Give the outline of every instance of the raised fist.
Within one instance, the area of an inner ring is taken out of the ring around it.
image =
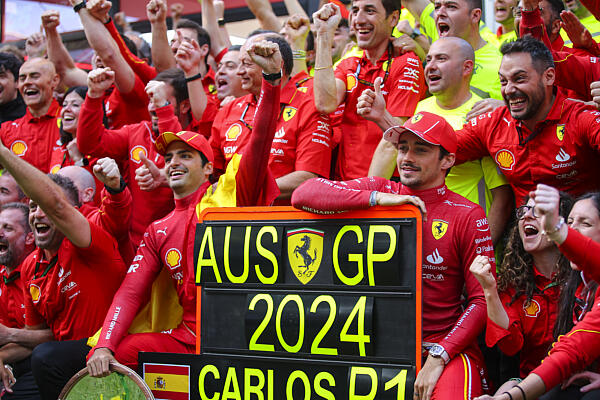
[[[88,0],[86,6],[87,10],[92,16],[104,23],[108,21],[110,17],[109,16],[109,11],[112,6],[111,2],[107,0]]]
[[[288,18],[284,26],[284,33],[288,41],[292,46],[293,50],[304,50],[305,46],[306,38],[309,32],[310,28],[310,21],[304,16],[299,14],[295,14]]]
[[[92,98],[97,98],[102,96],[106,90],[107,90],[112,86],[114,82],[115,74],[110,68],[99,68],[91,71],[88,75],[87,83],[88,89],[88,96]]]
[[[114,190],[119,190],[121,183],[120,184],[121,175],[118,166],[115,160],[111,158],[106,157],[98,160],[93,168],[93,172],[97,179],[101,181],[104,185]]]
[[[163,0],[150,0],[146,6],[147,16],[150,23],[166,23],[167,7],[167,3]]]
[[[315,30],[317,34],[326,33],[332,33],[332,38],[340,22],[342,17],[338,6],[331,3],[326,3],[323,7],[313,14],[313,19]]]
[[[248,51],[249,56],[252,58],[253,62],[262,68],[265,74],[273,74],[281,71],[282,65],[282,57],[279,50],[279,46],[275,43],[264,40],[252,44]]]
[[[164,106],[168,104],[167,95],[167,90],[165,82],[150,80],[146,86],[145,90],[150,100],[153,109],[159,108]]]
[[[42,13],[41,17],[42,27],[46,30],[55,30],[60,23],[60,15],[59,11],[55,10],[47,10]]]

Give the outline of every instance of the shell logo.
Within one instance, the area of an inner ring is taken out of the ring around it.
[[[226,141],[234,141],[238,138],[242,131],[242,126],[238,123],[234,123],[236,124],[231,125],[226,132],[225,137]]]
[[[526,316],[531,317],[537,317],[540,311],[541,311],[541,307],[537,301],[532,299],[529,305],[523,304],[523,309],[525,313]]]
[[[131,158],[131,160],[138,164],[141,163],[141,154],[142,154],[147,157],[148,156],[148,152],[144,146],[139,145],[133,147],[130,152]]]
[[[27,144],[24,141],[18,140],[11,144],[10,148],[13,153],[19,156],[24,156],[28,148]]]
[[[55,164],[57,165],[52,166],[50,170],[50,172],[51,174],[55,174],[59,171],[61,167],[60,164]]]
[[[40,289],[37,285],[31,284],[30,283],[29,289],[30,293],[33,303],[37,303],[39,301],[40,297]]]
[[[506,170],[512,170],[515,164],[515,158],[512,152],[508,150],[504,149],[502,149],[496,153],[495,160],[499,167]]]
[[[356,77],[352,74],[348,74],[347,77],[347,92],[352,92],[356,87],[358,82]]]
[[[180,266],[181,264],[181,254],[179,250],[175,248],[171,248],[166,252],[165,257],[165,261],[168,266],[172,270]]]

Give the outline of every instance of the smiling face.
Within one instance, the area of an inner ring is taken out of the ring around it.
[[[478,26],[479,22],[479,18],[475,11],[479,9],[470,10],[467,0],[437,0],[434,2],[435,12],[435,21],[440,37],[459,37],[468,41],[471,31],[472,25]]]
[[[34,236],[36,246],[42,249],[46,250],[50,253],[55,253],[65,237],[50,220],[39,206],[35,202],[30,200],[29,205],[29,224]]]
[[[73,91],[64,98],[63,102],[63,106],[61,110],[61,115],[63,126],[63,130],[75,136],[77,131],[78,117],[80,112],[80,108],[84,101],[84,100],[77,92]]]
[[[251,47],[254,42],[263,38],[263,36],[258,35],[248,39],[242,47],[239,54],[239,64],[237,74],[241,80],[241,88],[257,96],[260,92],[262,81],[262,69],[257,64],[253,62],[247,50]]]
[[[230,96],[238,97],[244,94],[242,87],[241,77],[237,73],[239,65],[239,61],[240,51],[233,51],[229,50],[222,58],[218,66],[216,74],[216,79],[217,95],[219,100],[223,100],[225,97]]]
[[[24,196],[20,190],[13,176],[7,173],[3,173],[0,177],[0,205],[2,205],[13,202],[21,202]]]
[[[426,81],[430,92],[436,96],[447,91],[452,92],[457,92],[463,84],[463,80],[465,76],[469,76],[473,63],[469,61],[468,69],[464,69],[466,61],[457,45],[452,41],[460,39],[441,38],[432,44],[426,58],[427,62],[424,72]]]
[[[512,53],[504,56],[499,71],[501,86],[501,94],[513,118],[525,121],[535,119],[542,108],[541,105],[547,101],[549,95],[551,98],[551,85],[549,90],[547,86],[553,84],[554,80],[554,68],[549,68],[540,74],[534,66],[530,54],[526,53]]]
[[[381,0],[353,0],[352,5],[350,18],[352,28],[356,35],[357,43],[360,48],[367,50],[376,49],[389,40],[393,28],[398,20],[399,13],[397,10],[386,16],[386,11]]]
[[[549,241],[546,236],[541,233],[542,229],[540,221],[533,214],[533,209],[529,209],[518,222],[518,230],[525,250],[529,253],[534,253],[543,251],[553,246],[553,242]],[[526,204],[532,207],[536,203],[530,198]]]
[[[19,73],[18,84],[19,90],[23,98],[26,105],[33,110],[40,110],[49,107],[52,100],[52,95],[54,90],[58,84],[59,78],[55,71],[52,63],[44,59],[34,58],[24,63],[21,67]]]
[[[0,72],[0,105],[3,105],[13,100],[17,97],[18,89],[18,85],[16,80],[13,74],[10,70],[2,69]]]
[[[496,22],[506,26],[513,26],[514,17],[512,12],[513,8],[517,6],[517,0],[495,0],[494,5],[494,14]]]
[[[574,204],[568,217],[567,222],[570,227],[578,231],[583,235],[590,238],[596,242],[600,242],[600,216],[598,211],[590,197],[579,201]],[[571,263],[571,268],[578,270],[579,268],[575,264]]]
[[[165,164],[165,170],[169,187],[174,191],[175,198],[182,198],[192,193],[205,182],[212,171],[212,163],[209,162],[202,166],[202,159],[200,153],[189,145],[182,141],[174,141],[168,145],[164,156]]]
[[[0,264],[5,266],[12,270],[20,264],[32,249],[33,239],[31,234],[28,229],[24,226],[24,216],[23,211],[15,208],[9,208],[0,212]]]
[[[400,180],[402,184],[414,190],[423,190],[433,188],[443,184],[446,176],[446,170],[452,166],[454,162],[454,155],[449,155],[443,156],[440,160],[440,146],[430,144],[411,132],[405,131],[400,136],[398,144],[398,150],[397,165],[400,175]]]

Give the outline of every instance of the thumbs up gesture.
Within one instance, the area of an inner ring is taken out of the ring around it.
[[[383,78],[379,77],[375,79],[374,86],[374,90],[370,89],[365,89],[359,97],[357,103],[357,114],[368,120],[375,122],[381,121],[384,117],[386,109],[386,103],[382,93],[381,87],[383,82]]]
[[[163,172],[157,167],[155,163],[148,159],[145,155],[141,153],[140,156],[140,160],[142,161],[143,165],[136,169],[135,173],[136,173],[135,179],[139,186],[141,190],[147,191],[151,191],[161,186],[168,186],[166,178]]]

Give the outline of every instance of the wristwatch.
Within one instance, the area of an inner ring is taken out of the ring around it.
[[[413,40],[415,39],[422,34],[418,28],[415,28],[411,34],[409,35]]]
[[[448,354],[444,348],[444,347],[438,344],[435,344],[429,348],[429,355],[430,355],[435,358],[439,358],[443,359],[444,363],[447,364],[448,363],[450,359]]]

